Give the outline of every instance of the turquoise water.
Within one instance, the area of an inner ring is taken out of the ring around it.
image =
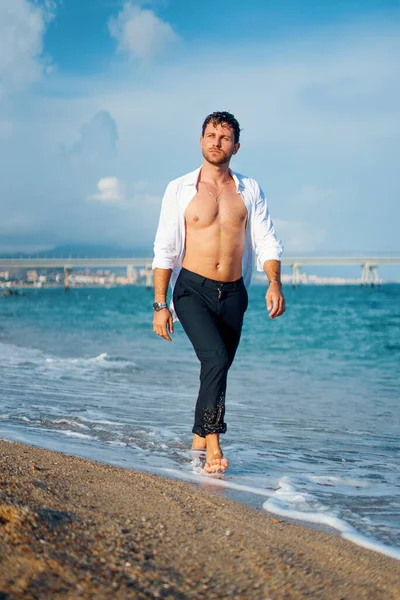
[[[354,286],[284,288],[288,307],[284,317],[271,321],[265,309],[264,287],[252,286],[240,348],[229,376],[226,418],[229,430],[222,440],[231,466],[223,480],[212,480],[200,474],[199,463],[188,450],[199,375],[198,364],[189,343],[178,324],[172,345],[152,334],[152,294],[143,288],[73,289],[66,295],[63,290],[29,290],[24,296],[0,298],[0,436],[124,466],[211,484],[215,490],[247,504],[287,517],[318,524],[364,545],[378,543],[377,549],[400,558],[400,518],[400,419],[399,415],[400,351],[400,286],[393,284],[371,289]]]

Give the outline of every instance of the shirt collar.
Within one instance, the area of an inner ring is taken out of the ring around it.
[[[198,180],[200,175],[201,167],[200,167],[195,170],[191,172],[184,177],[184,185],[192,185],[197,186]],[[230,172],[234,181],[235,181],[236,187],[238,192],[245,187],[242,178],[240,174],[235,172],[230,169]]]

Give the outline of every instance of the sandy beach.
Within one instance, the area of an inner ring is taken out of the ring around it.
[[[0,599],[86,599],[167,598],[171,600],[229,598],[255,600],[305,598],[337,600],[348,599],[394,600],[400,597],[400,561],[359,547],[338,537],[278,519],[189,484],[99,463],[0,439]]]

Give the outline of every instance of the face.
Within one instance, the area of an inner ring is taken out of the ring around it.
[[[205,129],[204,134],[200,139],[200,145],[204,159],[211,164],[216,166],[229,163],[231,158],[239,149],[240,143],[234,144],[234,132],[229,126],[220,124],[214,125],[211,121]]]

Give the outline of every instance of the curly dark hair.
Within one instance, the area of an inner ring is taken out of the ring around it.
[[[204,121],[202,127],[202,136],[204,136],[205,130],[208,124],[211,123],[215,126],[218,125],[224,125],[229,127],[233,130],[234,136],[234,142],[235,144],[239,142],[240,132],[241,131],[240,126],[234,115],[228,112],[222,111],[224,112],[214,112],[208,115]]]

